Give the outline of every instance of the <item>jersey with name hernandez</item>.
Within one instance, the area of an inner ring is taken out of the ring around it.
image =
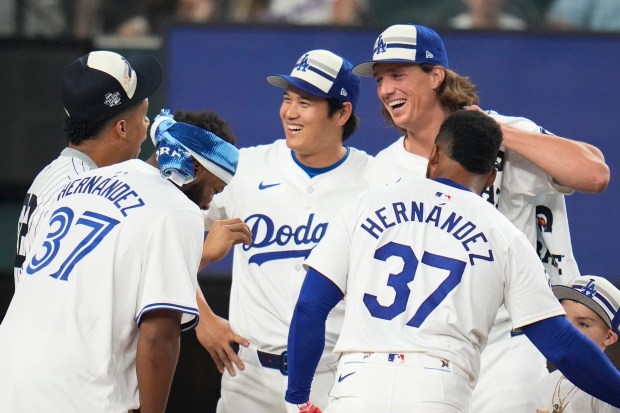
[[[344,325],[334,352],[422,352],[452,361],[467,371],[475,383],[479,370],[479,356],[485,345],[499,307],[504,303],[512,317],[512,327],[517,328],[565,312],[549,288],[542,264],[524,235],[492,206],[470,191],[448,180],[440,182],[422,178],[410,178],[398,184],[367,192],[330,225],[330,230],[305,263],[330,279],[344,292],[346,305]]]
[[[157,169],[138,159],[84,173],[61,190],[49,216],[49,223],[42,229],[25,261],[22,276],[0,329],[0,411],[77,411],[116,413],[139,408],[135,362],[139,327],[142,316],[152,310],[170,310],[182,313],[182,329],[192,328],[197,321],[196,276],[202,250],[203,222],[199,208],[171,183],[162,178]]]
[[[34,238],[40,228],[47,223],[48,214],[57,194],[63,187],[80,174],[97,168],[96,164],[84,153],[72,148],[65,148],[58,157],[43,169],[34,180],[27,192],[18,221],[17,243],[14,273],[15,283],[19,282],[22,266],[26,255],[32,246]]]
[[[497,158],[498,173],[492,186],[483,192],[482,197],[492,204],[520,230],[524,233],[533,247],[538,250],[536,220],[537,214],[535,197],[540,196],[572,193],[570,189],[554,183],[550,176],[517,153],[502,147]],[[404,137],[400,137],[397,141],[378,153],[367,170],[370,187],[377,188],[395,183],[408,177],[425,176],[428,160],[424,157],[408,152],[404,146]],[[531,120],[521,117],[513,117],[501,115],[493,111],[486,111],[496,121],[507,124],[524,131],[536,133],[550,133]],[[508,339],[511,328],[506,309],[502,307],[497,314],[496,327],[491,334],[490,342]],[[576,265],[567,258],[557,264],[566,265],[569,273],[577,272],[571,268]],[[570,236],[566,227],[563,234],[559,224],[556,232],[558,236],[567,238],[570,245]]]
[[[209,228],[213,220],[236,217],[243,219],[252,230],[253,240],[251,246],[237,245],[234,250],[229,319],[232,329],[263,351],[279,354],[286,349],[289,326],[305,274],[301,263],[326,233],[332,219],[347,201],[367,188],[367,184],[363,177],[370,155],[350,147],[346,160],[333,169],[311,178],[293,159],[293,154],[284,140],[278,140],[271,144],[240,149],[239,167],[230,184],[214,198],[207,214],[205,227]],[[325,354],[330,354],[340,329],[343,308],[339,304],[328,319]]]

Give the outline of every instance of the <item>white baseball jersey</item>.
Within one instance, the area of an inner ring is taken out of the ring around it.
[[[420,352],[450,360],[469,373],[473,386],[479,373],[479,354],[485,346],[498,309],[503,303],[508,308],[515,329],[565,312],[549,288],[542,264],[524,235],[491,205],[481,200],[479,196],[454,183],[446,184],[422,178],[411,178],[389,187],[367,192],[330,225],[330,230],[304,263],[331,279],[344,292],[346,304],[344,324],[334,352]]]
[[[620,409],[614,407],[602,401],[595,398],[578,388],[565,378],[559,370],[556,370],[543,379],[538,387],[537,409],[546,410],[550,413],[555,412],[554,405],[562,405],[563,410],[556,410],[565,413],[620,413]]]
[[[535,224],[537,215],[535,197],[571,193],[571,189],[557,185],[550,176],[517,153],[502,148],[498,156],[498,171],[495,183],[482,194],[485,199],[492,204],[520,230],[524,232],[533,247],[537,248],[537,228]],[[411,153],[404,148],[404,136],[377,154],[367,171],[367,178],[372,189],[394,183],[409,176],[425,176],[428,159]],[[489,115],[497,121],[525,131],[539,133],[544,129],[526,118],[504,116],[489,111]],[[490,337],[490,342],[509,338],[511,326],[507,312],[503,307],[498,313],[496,327]],[[570,237],[567,227],[562,229],[558,224],[558,231],[564,231],[566,237]]]
[[[551,177],[519,155],[509,150],[501,149],[497,161],[499,168],[495,182],[482,196],[492,204],[520,230],[526,234],[528,240],[537,251],[553,281],[560,279],[553,265],[558,265],[570,277],[578,274],[578,269],[573,257],[565,205],[562,194],[571,192],[566,188],[555,185]],[[512,324],[506,309],[503,305],[497,313],[494,327],[489,336],[487,349],[482,355],[482,365],[481,376],[473,395],[473,410],[479,413],[495,412],[500,401],[505,412],[534,411],[535,390],[534,384],[547,373],[545,360],[535,347],[524,337],[511,338]],[[406,176],[424,176],[428,159],[406,152],[403,137],[378,154],[368,169],[368,180],[373,188],[396,182]],[[502,116],[494,112],[488,112],[495,120],[529,132],[548,133],[533,122],[524,118]],[[537,205],[547,206],[547,216],[543,216],[545,209],[537,211]],[[550,253],[551,249],[562,254],[555,257]],[[552,234],[551,223],[554,216],[556,221]],[[538,229],[535,223],[537,217],[540,224]]]
[[[18,283],[22,265],[26,256],[32,245],[39,228],[47,223],[47,216],[59,190],[76,177],[84,172],[97,168],[96,164],[83,152],[70,148],[65,148],[57,158],[43,169],[37,176],[28,190],[18,222],[17,237],[17,248],[14,271],[15,283]]]
[[[182,329],[191,328],[197,321],[196,276],[202,250],[203,224],[200,209],[171,183],[163,179],[157,169],[139,160],[132,160],[83,174],[61,190],[48,218],[49,224],[41,228],[25,261],[21,278],[0,329],[0,412],[125,412],[139,407],[135,360],[140,320],[145,313],[154,310],[169,310],[182,312]]]
[[[532,224],[536,217],[536,204],[533,197],[540,195],[563,193],[567,194],[572,193],[571,189],[557,185],[549,175],[515,152],[502,148],[498,157],[499,170],[495,182],[488,190],[483,193],[483,197],[493,204],[518,228],[523,231],[532,245],[536,247],[536,227]],[[367,171],[370,186],[374,188],[393,183],[409,176],[425,176],[428,158],[410,153],[404,148],[404,136],[377,154]],[[499,122],[504,123],[525,131],[540,133],[542,128],[526,118],[503,116],[491,111],[490,116]]]
[[[350,198],[368,188],[363,176],[370,156],[351,147],[345,160],[335,168],[311,179],[293,159],[293,152],[286,145],[286,140],[277,140],[273,144],[240,149],[239,167],[232,181],[212,202],[207,216],[206,225],[208,229],[212,220],[239,217],[247,223],[252,231],[253,241],[250,246],[236,245],[234,251],[229,320],[234,331],[245,337],[260,350],[278,354],[286,350],[289,326],[305,274],[302,263],[309,253],[324,235],[331,220]],[[330,354],[340,329],[343,307],[339,305],[328,319],[325,354]]]

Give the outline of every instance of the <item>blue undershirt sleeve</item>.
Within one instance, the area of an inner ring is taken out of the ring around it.
[[[330,280],[311,267],[307,273],[293,314],[288,339],[288,388],[284,399],[290,403],[297,404],[306,403],[309,399],[312,380],[325,346],[325,325],[328,314],[344,296],[341,290]]]
[[[522,327],[522,331],[539,350],[549,360],[563,373],[565,377],[578,387],[594,397],[614,406],[620,409],[620,373],[603,352],[587,337],[578,330],[563,316],[556,316]]]

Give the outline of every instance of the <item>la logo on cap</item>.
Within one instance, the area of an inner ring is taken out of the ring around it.
[[[309,64],[308,59],[309,54],[305,54],[298,62],[295,66],[295,70],[301,71],[304,72],[309,68]]]
[[[383,39],[383,37],[384,36],[380,35],[377,40],[374,50],[374,54],[378,54],[385,53],[387,50],[387,46]]]

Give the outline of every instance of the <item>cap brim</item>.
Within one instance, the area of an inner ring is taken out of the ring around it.
[[[311,95],[326,99],[330,98],[329,94],[324,92],[313,85],[306,81],[292,76],[282,75],[272,75],[267,77],[267,81],[274,86],[285,88],[289,86],[292,86],[305,92]]]
[[[158,89],[162,82],[163,76],[163,72],[160,64],[153,56],[145,55],[140,55],[127,58],[128,61],[136,73],[138,79],[136,89],[134,96],[130,99],[130,103],[138,102],[150,96]]]
[[[575,301],[580,303],[591,309],[593,311],[603,319],[607,325],[611,328],[611,321],[608,314],[606,312],[598,303],[585,295],[575,290],[570,287],[562,285],[556,285],[552,287],[553,294],[560,300],[567,299]]]
[[[375,62],[376,64],[377,62],[375,61],[367,61],[354,66],[352,70],[354,74],[356,74],[360,76],[373,76],[374,72],[373,70]]]
[[[374,67],[376,64],[389,63],[398,63],[415,65],[416,64],[429,63],[427,62],[418,62],[406,59],[386,59],[384,60],[375,60],[363,62],[355,66],[352,71],[356,74],[360,76],[372,77],[374,74]],[[436,63],[430,63],[438,65],[440,65]]]

